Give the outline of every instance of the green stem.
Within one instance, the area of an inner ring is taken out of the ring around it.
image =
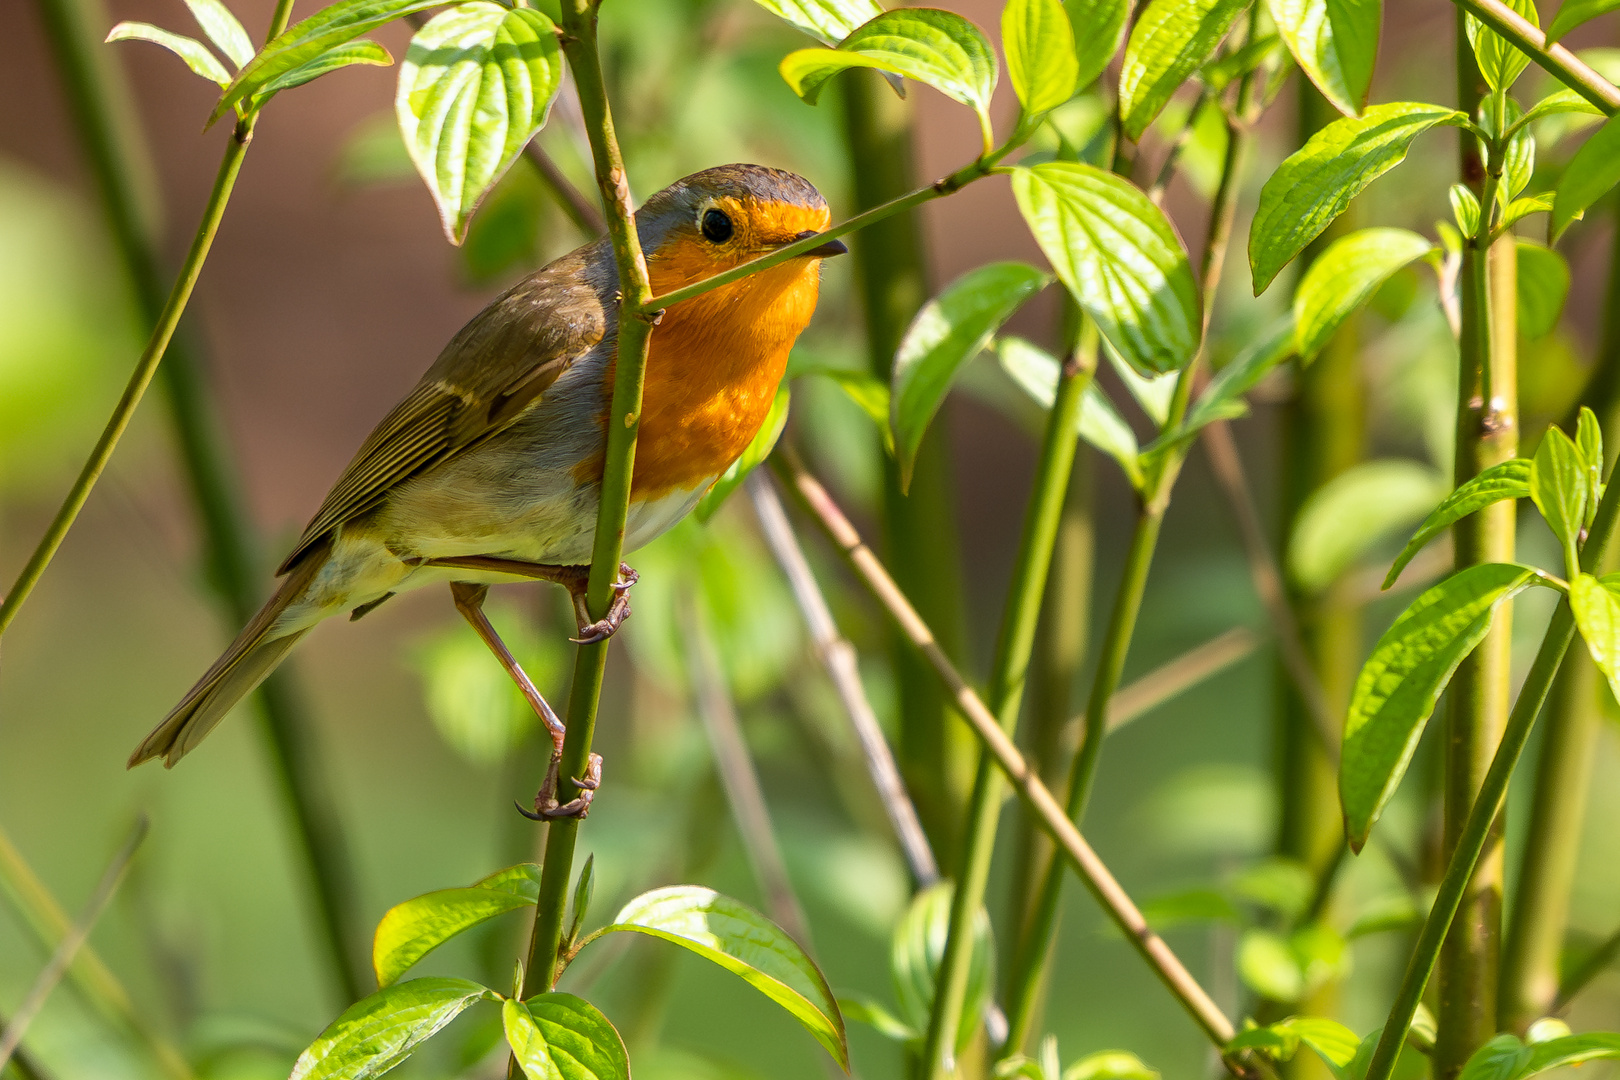
[[[896,461],[874,442],[881,474],[884,551],[905,591],[940,636],[945,651],[959,659],[964,653],[965,623],[960,546],[954,500],[947,414],[938,415],[920,445],[909,489],[903,491]],[[934,851],[947,860],[957,854],[973,750],[972,738],[951,712],[932,674],[898,633],[889,642],[899,698],[898,754],[905,778]],[[904,212],[873,223],[851,251],[862,309],[869,368],[876,378],[888,385],[894,358],[908,326],[928,297],[927,263],[918,215]],[[881,207],[906,194],[913,185],[913,102],[899,97],[876,71],[853,71],[842,79],[845,133],[856,212]]]
[[[92,169],[115,242],[146,318],[155,326],[163,319],[164,291],[156,240],[140,206],[138,149],[115,129],[115,74],[108,69],[97,38],[89,32],[81,0],[40,0],[40,11],[87,158]],[[340,824],[319,772],[313,734],[308,728],[291,675],[277,672],[258,692],[274,772],[285,795],[311,873],[316,911],[325,949],[345,1003],[358,999],[370,974],[364,962],[365,937],[353,920],[352,873]],[[236,624],[247,623],[261,603],[257,573],[260,565],[252,529],[237,494],[242,486],[214,419],[215,411],[200,360],[183,334],[169,348],[161,369],[178,446],[205,539],[210,580]]]
[[[1077,825],[1083,821],[1106,734],[1111,700],[1119,685],[1136,626],[1165,511],[1186,452],[1185,448],[1167,456],[1147,480],[1088,696],[1084,739],[1071,765],[1066,813]],[[1021,1052],[1031,1032],[1057,930],[1064,877],[1061,862],[1055,854],[1046,867],[1025,933],[1018,944],[1007,988],[1009,1036],[1002,1052],[1005,1057]],[[1229,124],[1229,138],[1221,179],[1213,202],[1201,270],[1206,335],[1236,208],[1236,199],[1251,137],[1245,125]],[[1175,430],[1185,416],[1203,349],[1179,374],[1164,430]]]
[[[607,423],[607,442],[586,604],[592,618],[604,617],[611,601],[623,551],[649,337],[653,323],[648,272],[635,227],[630,192],[605,89],[597,47],[596,4],[591,0],[566,0],[561,13],[565,55],[576,84],[618,272],[621,297],[613,390]],[[522,991],[524,998],[550,989],[555,981],[579,818],[567,818],[550,823]],[[559,798],[565,802],[579,793],[574,778],[586,775],[609,642],[579,645],[566,717],[567,733],[559,766]],[[522,1073],[514,1057],[509,1063],[508,1076],[519,1077]]]
[[[1620,110],[1620,90],[1560,44],[1549,45],[1542,31],[1500,0],[1454,0],[1458,7],[1472,14],[1495,31],[1549,73],[1590,102],[1606,115],[1613,115]]]
[[[1575,624],[1567,596],[1560,600],[1516,700],[1499,745],[1462,829],[1408,965],[1400,988],[1369,1065],[1365,1080],[1390,1080],[1398,1049],[1406,1035],[1440,953],[1442,943],[1461,905],[1506,798],[1509,781],[1575,632]],[[1581,550],[1581,569],[1589,574],[1600,567],[1620,512],[1620,484],[1609,484]]]
[[[1084,394],[1093,377],[1097,356],[1097,333],[1087,321],[1065,363],[1048,420],[1002,620],[986,700],[1007,735],[1015,731],[1053,550],[1076,451],[1078,422]],[[964,851],[955,879],[949,930],[940,964],[922,1059],[924,1075],[939,1080],[954,1073],[954,1058],[967,987],[973,924],[983,901],[1005,785],[989,750],[981,750],[969,806]]]
[[[216,235],[253,134],[258,115],[255,110],[237,121],[227,145],[193,240],[157,320],[148,343],[91,454],[58,511],[7,595],[0,602],[0,636],[7,630],[60,547],[129,424],[166,351],[189,300]],[[280,34],[287,24],[293,0],[278,0],[266,40]]]

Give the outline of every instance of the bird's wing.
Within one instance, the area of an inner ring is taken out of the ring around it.
[[[581,251],[554,262],[492,303],[456,336],[410,394],[398,404],[368,437],[324,501],[278,573],[286,573],[304,553],[337,526],[376,506],[396,484],[462,451],[510,425],[548,389],[569,366],[602,340],[606,327],[601,297],[588,281],[586,252]]]

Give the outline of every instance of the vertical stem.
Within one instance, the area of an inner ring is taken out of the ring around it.
[[[1461,174],[1481,201],[1481,226],[1465,247],[1460,277],[1459,382],[1454,480],[1459,487],[1484,469],[1516,455],[1518,436],[1516,410],[1515,242],[1511,234],[1488,246],[1502,166],[1498,151],[1482,162],[1474,136],[1461,139]],[[1440,958],[1435,1071],[1440,1080],[1452,1080],[1472,1052],[1495,1032],[1502,897],[1502,835],[1499,821],[1491,832]],[[1453,853],[1502,735],[1511,703],[1511,607],[1501,605],[1484,640],[1458,668],[1450,683],[1444,724],[1442,853]],[[1515,503],[1507,500],[1474,514],[1454,527],[1455,568],[1514,559]],[[1484,89],[1459,14],[1456,35],[1459,107],[1473,116]]]
[[[1498,1009],[1498,1027],[1521,1032],[1533,1019],[1551,1013],[1560,994],[1559,963],[1568,921],[1569,892],[1573,884],[1596,744],[1602,722],[1597,698],[1601,691],[1597,671],[1585,650],[1575,649],[1566,657],[1554,685],[1533,790],[1532,803],[1508,927],[1505,932]],[[1620,241],[1612,240],[1607,302],[1595,372],[1580,403],[1593,409],[1604,432],[1606,465],[1612,465],[1620,448]],[[1620,221],[1620,200],[1611,200],[1611,216]]]
[[[151,225],[142,209],[139,148],[131,131],[118,131],[116,102],[120,81],[87,24],[87,0],[40,0],[39,8],[69,104],[116,245],[145,318],[156,328],[164,315],[164,278]],[[316,762],[313,733],[309,731],[289,672],[276,673],[256,692],[270,750],[272,767],[293,816],[293,826],[308,864],[321,939],[344,1002],[357,1000],[369,975],[364,960],[363,935],[353,920],[352,875],[341,828]],[[204,536],[209,578],[231,618],[239,624],[249,621],[261,602],[256,576],[260,565],[252,530],[237,493],[242,487],[216,423],[216,411],[199,358],[183,333],[169,348],[161,372],[180,454]]]
[[[597,8],[593,0],[566,0],[561,11],[564,51],[578,91],[621,287],[612,398],[607,420],[607,444],[586,605],[592,618],[601,618],[608,609],[618,575],[624,543],[649,337],[656,314],[643,309],[651,294],[646,264],[636,231],[629,187],[606,95],[597,46]],[[554,983],[579,819],[569,818],[550,823],[522,991],[524,998],[550,989]],[[565,802],[579,792],[574,780],[587,771],[609,641],[578,646],[567,714],[567,733],[559,766],[559,798]],[[508,1076],[522,1076],[515,1058],[509,1061]]]
[[[1080,407],[1097,362],[1097,332],[1088,321],[1066,359],[1048,419],[996,647],[986,701],[1006,734],[1015,731],[1048,572],[1075,453]],[[991,752],[981,749],[968,816],[965,849],[956,873],[948,936],[936,979],[936,990],[923,1052],[923,1076],[940,1080],[954,1073],[954,1058],[967,988],[973,924],[983,900],[1005,786]]]
[[[1088,695],[1084,738],[1071,766],[1066,811],[1075,824],[1082,823],[1107,731],[1110,703],[1120,681],[1133,636],[1164,515],[1185,451],[1168,457],[1162,468],[1148,478]],[[1056,856],[1048,862],[1023,938],[1018,942],[1007,990],[1009,1037],[1003,1049],[1004,1057],[1021,1052],[1029,1039],[1058,925],[1063,880],[1062,863]],[[1252,136],[1245,125],[1229,122],[1229,138],[1220,183],[1213,203],[1201,268],[1206,334],[1236,209],[1236,199]],[[1174,430],[1184,418],[1203,349],[1180,372],[1165,429]],[[1247,84],[1239,100],[1246,105]]]
[[[894,459],[879,450],[884,478],[883,515],[888,562],[896,568],[897,580],[933,628],[950,656],[961,657],[964,634],[960,546],[952,496],[946,416],[936,418],[919,450],[908,494],[902,493]],[[952,713],[930,670],[897,634],[891,648],[900,695],[899,755],[902,769],[934,851],[948,860],[958,851],[964,772],[973,739]],[[864,310],[867,346],[872,373],[887,385],[894,355],[910,321],[927,298],[926,266],[918,216],[907,212],[867,227],[852,252]],[[875,71],[852,71],[842,79],[845,131],[859,213],[909,193],[913,183],[911,104],[899,98]]]

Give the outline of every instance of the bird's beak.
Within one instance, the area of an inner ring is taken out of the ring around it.
[[[841,240],[834,239],[804,253],[802,257],[819,258],[825,258],[848,253],[849,249]],[[804,231],[795,236],[795,242],[804,240],[817,235],[815,231]]]

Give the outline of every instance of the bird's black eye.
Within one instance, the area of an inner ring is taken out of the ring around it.
[[[708,240],[715,243],[722,243],[731,238],[733,234],[733,224],[729,216],[724,212],[718,209],[711,208],[702,215],[700,227],[703,236]]]

